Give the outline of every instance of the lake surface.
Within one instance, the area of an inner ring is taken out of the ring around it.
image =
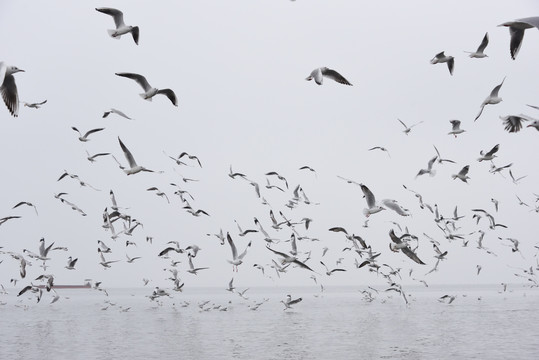
[[[111,289],[108,296],[96,290],[59,290],[60,300],[51,305],[52,294],[44,294],[39,304],[34,293],[17,297],[18,289],[0,296],[2,324],[0,328],[0,359],[218,359],[508,359],[537,359],[539,355],[539,290],[516,285],[503,292],[501,286],[465,287],[452,286],[405,289],[409,304],[397,292],[372,291],[371,301],[360,291],[368,288],[329,288],[322,292],[317,288],[254,288],[247,291],[244,299],[223,289],[191,288],[181,293],[170,291],[172,297],[161,297],[152,302],[148,297],[154,289]],[[281,301],[290,293],[293,298],[302,297],[302,301],[286,311]],[[452,303],[440,302],[439,297],[446,295],[457,296]],[[256,303],[262,303],[257,310],[252,310]]]

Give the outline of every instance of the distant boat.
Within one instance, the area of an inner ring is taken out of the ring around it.
[[[91,288],[91,286],[90,282],[86,282],[86,283],[81,285],[69,284],[61,284],[57,285],[55,284],[50,288],[61,289],[87,289]],[[46,287],[46,285],[38,285],[37,287],[41,289],[45,289]]]

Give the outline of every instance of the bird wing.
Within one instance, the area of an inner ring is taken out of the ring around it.
[[[266,246],[267,249],[280,256],[288,260],[292,258],[288,255],[281,252],[276,251],[272,249],[268,246]]]
[[[140,27],[136,26],[132,28],[131,33],[134,41],[138,46],[139,36],[139,28]]]
[[[117,113],[116,114],[130,120],[132,120],[131,118],[126,115],[126,114],[119,110],[113,108],[112,107],[111,112]]]
[[[172,89],[161,89],[157,91],[157,94],[162,94],[167,96],[174,106],[178,106],[178,101],[176,96]]]
[[[130,167],[133,168],[137,166],[137,164],[134,158],[131,153],[123,143],[118,136],[118,140],[121,147],[128,162]]]
[[[239,260],[243,259],[243,256],[244,258],[246,254],[248,249],[251,245],[251,241],[250,241],[245,249],[238,257],[238,259],[241,259]]]
[[[152,88],[150,84],[149,84],[144,76],[134,73],[116,73],[117,76],[124,77],[134,80],[146,91],[150,90]]]
[[[468,165],[464,167],[463,167],[458,174],[460,176],[466,176],[469,170],[469,165]]]
[[[322,75],[327,77],[337,82],[346,85],[353,85],[340,74],[336,71],[325,67],[321,69],[321,71]]]
[[[399,119],[396,119],[406,128],[404,129],[408,129],[408,127],[404,122]]]
[[[492,97],[498,97],[498,93],[505,80],[505,76],[504,78],[500,84],[495,87],[492,91],[490,95]]]
[[[429,171],[432,170],[433,165],[436,160],[439,157],[437,156],[433,157],[433,158],[429,160],[428,165],[428,169]]]
[[[235,245],[229,233],[227,233],[227,239],[232,251],[232,255],[233,259],[234,260],[238,259],[237,250]]]
[[[496,153],[499,149],[499,144],[496,145],[487,153],[484,155],[489,157]]]
[[[510,40],[510,51],[511,57],[514,61],[515,59],[521,46],[524,34],[525,29],[517,29],[513,27],[510,27],[509,30],[511,39]]]
[[[365,196],[367,203],[368,207],[371,208],[375,206],[375,197],[368,187],[362,184],[361,183],[361,188]]]
[[[454,64],[454,58],[451,58],[447,63],[447,65],[451,76],[453,74]]]
[[[484,37],[480,45],[477,50],[478,53],[483,53],[484,50],[487,46],[489,42],[489,39],[488,32],[487,32]]]
[[[407,246],[403,248],[402,247],[402,252],[415,262],[419,264],[425,265],[425,263],[420,260],[416,253],[415,253]]]
[[[92,129],[86,132],[84,136],[85,138],[87,137],[93,133],[98,132],[104,130],[104,128],[95,128],[97,129]]]
[[[111,16],[113,17],[115,24],[117,29],[121,27],[125,26],[123,19],[123,13],[119,10],[112,8],[108,8],[105,7],[101,8],[96,8],[97,11]]]
[[[3,82],[1,82],[0,91],[3,99],[11,114],[16,117],[18,114],[19,101],[17,87],[15,83],[15,80],[13,75],[4,76],[0,73],[0,81],[3,76]],[[5,66],[1,68],[5,68]],[[5,72],[5,70],[2,71]]]
[[[509,132],[517,132],[521,130],[523,121],[527,121],[529,120],[522,115],[516,116],[518,115],[509,115],[507,116],[500,116],[500,119],[503,120],[503,124],[505,125],[504,129]]]

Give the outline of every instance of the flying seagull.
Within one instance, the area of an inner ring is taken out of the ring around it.
[[[22,201],[16,204],[16,205],[11,208],[14,209],[22,205],[26,205],[34,208],[36,215],[38,215],[38,212],[36,207],[32,203],[24,201]]]
[[[450,135],[454,135],[454,136],[456,139],[457,135],[462,133],[466,131],[460,128],[461,121],[459,120],[450,120],[450,122],[452,125],[452,130],[447,134]]]
[[[34,109],[38,109],[48,101],[46,100],[43,101],[38,103],[31,103],[23,102],[25,107],[34,108]]]
[[[414,251],[413,252],[406,242],[402,240],[405,237],[410,235],[405,234],[400,237],[400,238],[396,236],[392,228],[389,233],[389,235],[392,241],[395,245],[394,246],[391,242],[390,245],[391,250],[396,251],[400,250],[407,256],[415,262],[422,265],[425,265],[425,263],[421,261]]]
[[[525,30],[534,27],[539,29],[539,17],[527,17],[529,18],[524,18],[506,22],[497,26],[504,26],[509,27],[510,37],[511,37],[510,44],[510,49],[511,59],[515,60],[521,46],[524,35]]]
[[[484,55],[484,51],[487,46],[489,42],[489,40],[488,31],[484,36],[482,41],[481,43],[475,52],[466,52],[469,53],[469,58],[483,58],[488,56],[485,53]]]
[[[453,180],[454,179],[458,178],[464,182],[467,183],[467,179],[471,179],[467,176],[469,169],[469,165],[466,165],[460,170],[458,174],[452,175]]]
[[[236,273],[238,270],[238,266],[242,264],[243,263],[242,259],[245,257],[247,250],[251,245],[250,241],[245,249],[239,256],[235,245],[229,233],[227,231],[227,239],[232,251],[232,260],[227,260],[229,263],[233,265],[233,271],[235,267]]]
[[[104,128],[100,128],[92,129],[88,131],[83,135],[81,133],[76,127],[70,127],[79,134],[79,141],[84,142],[85,142],[89,141],[88,136],[94,133],[104,130]]]
[[[108,30],[109,35],[113,38],[120,39],[123,34],[131,33],[134,41],[138,46],[139,36],[139,26],[128,26],[124,24],[123,13],[119,10],[112,8],[108,8],[104,7],[102,8],[96,8],[97,11],[111,16],[113,17],[115,23],[116,29],[112,30]]]
[[[154,96],[158,94],[162,94],[168,97],[174,106],[178,106],[178,101],[176,96],[172,89],[158,89],[151,86],[148,82],[144,76],[134,73],[114,73],[118,76],[127,78],[131,79],[135,81],[144,89],[145,93],[140,94],[141,97],[146,100],[151,101]]]
[[[128,175],[132,175],[142,171],[149,172],[155,172],[152,170],[147,169],[142,166],[138,165],[137,164],[132,154],[131,153],[123,143],[119,137],[118,136],[118,140],[124,154],[129,164],[130,169],[123,169],[124,172]]]
[[[492,160],[496,157],[495,153],[499,150],[499,144],[496,144],[491,150],[486,153],[483,152],[485,151],[480,151],[480,153],[481,157],[477,159],[480,162],[484,160]]]
[[[497,104],[501,102],[502,98],[499,97],[498,93],[505,80],[505,76],[501,83],[494,88],[491,92],[489,96],[482,102],[479,113],[476,116],[474,120],[475,121],[480,117],[482,113],[485,106],[489,104]]]
[[[3,62],[0,62],[0,94],[1,94],[5,104],[12,116],[17,117],[18,113],[19,101],[17,88],[13,74],[19,72],[23,72],[25,71],[14,66],[7,65]]]
[[[336,71],[325,67],[314,69],[311,73],[306,79],[308,81],[314,80],[319,85],[323,85],[323,77],[326,77],[335,81],[341,84],[348,85],[352,86],[353,85],[347,81],[343,76]]]
[[[374,195],[367,186],[361,184],[361,189],[366,199],[367,204],[368,208],[364,208],[363,212],[366,217],[384,210],[384,208],[376,204],[375,196]]]
[[[120,116],[129,120],[134,120],[126,115],[126,114],[119,110],[112,108],[109,110],[104,112],[102,118],[106,118],[111,114],[116,114]]]
[[[454,64],[454,57],[452,56],[446,56],[443,51],[437,54],[436,54],[434,58],[430,60],[430,63],[433,64],[443,63],[447,63],[448,68],[451,76],[453,74]]]
[[[404,127],[405,129],[402,131],[407,135],[408,135],[412,129],[414,127],[424,122],[422,121],[421,121],[410,126],[407,126],[402,120],[398,119],[397,119]]]
[[[272,249],[268,246],[266,246],[267,249],[278,255],[283,258],[282,259],[282,263],[284,264],[288,264],[293,263],[298,265],[303,268],[314,272],[311,268],[302,262],[298,260],[295,256],[288,255],[284,253],[276,251]]]
[[[438,156],[436,156],[429,160],[428,164],[427,169],[420,169],[416,176],[416,178],[420,176],[425,174],[429,174],[431,177],[435,175],[436,173],[436,172],[433,168],[433,166]]]

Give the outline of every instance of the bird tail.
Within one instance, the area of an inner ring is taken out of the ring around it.
[[[431,177],[435,176],[436,172],[436,170],[432,169],[429,174]]]
[[[110,36],[115,39],[120,39],[121,37],[121,35],[116,35],[116,30],[109,29],[108,31],[107,29],[107,31],[109,35]]]

